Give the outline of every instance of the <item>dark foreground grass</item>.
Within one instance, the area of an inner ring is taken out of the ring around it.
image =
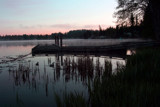
[[[116,74],[118,75],[113,75],[109,78],[107,80],[107,76],[105,72],[103,75],[102,81],[96,80],[95,84],[93,87],[91,98],[91,102],[92,106],[107,106],[114,107],[112,106],[119,107],[146,107],[146,106],[153,107],[159,107],[160,105],[160,49],[145,49],[147,50],[138,51],[137,54],[128,57],[126,66],[124,69],[123,67],[118,70],[121,71]]]
[[[73,95],[73,93],[67,94],[65,93],[63,97],[63,103],[60,98],[57,94],[55,94],[56,104],[57,102],[57,107],[87,107],[87,101],[84,99],[83,94],[74,93]]]
[[[118,67],[118,73],[115,75],[111,75],[110,71],[111,66],[112,65],[108,62],[105,63],[105,71],[102,76],[102,78],[99,77],[95,78],[92,86],[89,92],[89,100],[86,101],[82,100],[82,99],[83,96],[80,97],[81,99],[77,98],[76,97],[77,95],[72,95],[74,94],[68,95],[67,100],[71,105],[75,103],[71,101],[73,97],[75,99],[73,100],[81,100],[79,101],[75,101],[80,105],[82,101],[84,106],[101,107],[160,107],[160,49],[156,48],[154,49],[146,49],[139,51],[134,55],[128,57],[126,66],[125,67],[121,66]]]

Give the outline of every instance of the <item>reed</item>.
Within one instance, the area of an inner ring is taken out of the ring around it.
[[[57,107],[87,107],[87,103],[83,96],[83,94],[79,94],[75,92],[74,94],[72,93],[69,94],[65,93],[64,93],[62,101],[61,98],[56,94],[55,93],[55,98],[57,103]]]
[[[64,60],[63,69],[63,73],[65,76],[66,80],[70,80],[70,78],[71,76],[73,80],[74,76],[75,78],[80,77],[83,82],[84,80],[84,82],[88,80],[89,79],[93,79],[97,74],[98,76],[98,73],[99,72],[99,76],[100,75],[102,74],[103,70],[102,65],[101,67],[100,62],[99,60],[95,61],[98,63],[95,64],[93,60],[94,59],[88,56],[83,56],[85,57],[79,57],[76,59],[73,57],[66,57]],[[99,71],[98,72],[95,72],[97,71],[96,69],[98,69],[98,70]]]
[[[155,49],[146,49],[139,51],[135,54],[127,58],[127,62],[125,67],[117,63],[117,72],[116,74],[112,74],[112,67],[110,62],[108,61],[105,62],[105,69],[103,74],[102,77],[97,76],[95,77],[93,83],[89,86],[89,99],[85,101],[85,105],[95,107],[99,106],[100,107],[106,107],[104,106],[113,107],[129,107],[127,106],[134,107],[139,107],[143,106],[152,107],[159,107],[160,105],[159,98],[160,100],[160,91],[159,93],[160,87],[160,80],[159,82],[160,74],[160,66],[159,68],[160,60],[160,49]],[[70,94],[69,93],[69,97],[67,97],[68,102],[72,101],[74,101],[70,99],[71,96],[76,98],[76,95]],[[80,59],[78,63],[82,65],[82,59]],[[79,102],[82,100],[76,99],[75,98],[75,102]],[[64,101],[65,105],[66,104],[68,103]],[[99,65],[97,62],[97,66]],[[83,68],[79,68],[80,70]],[[81,96],[84,100],[83,96]],[[100,69],[95,69],[98,70]]]

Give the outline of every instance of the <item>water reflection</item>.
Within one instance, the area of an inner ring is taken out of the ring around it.
[[[117,61],[122,64],[125,64],[125,61],[121,59],[111,59],[108,57],[83,56],[64,55],[64,56],[60,55],[56,55],[52,56],[48,55],[50,56],[40,56],[32,57],[30,56],[26,59],[9,63],[10,62],[6,63],[5,69],[6,68],[7,68],[9,73],[9,78],[10,78],[8,82],[12,84],[13,83],[14,90],[11,87],[10,92],[16,90],[15,97],[16,95],[16,106],[21,104],[29,106],[26,102],[28,98],[27,99],[26,94],[30,94],[31,100],[33,100],[32,97],[36,94],[40,97],[34,101],[38,101],[41,99],[45,99],[44,102],[48,103],[48,106],[51,106],[51,104],[56,104],[55,102],[49,103],[51,100],[45,98],[51,98],[51,96],[53,101],[54,99],[54,94],[52,93],[58,93],[59,96],[63,92],[75,92],[85,93],[87,99],[88,95],[88,83],[92,84],[94,78],[98,76],[100,78],[105,70],[106,70],[105,65],[108,63],[105,61],[110,60],[114,66],[110,68],[109,76],[110,75],[118,70],[116,69],[117,65]],[[38,105],[40,106],[38,102],[34,105]],[[7,77],[7,75],[4,76]]]
[[[130,49],[131,50],[127,50],[126,55],[131,55],[136,54],[136,50]]]
[[[117,70],[117,61],[121,64],[125,65],[125,60],[120,58],[110,57],[105,56],[83,55],[65,55],[61,54],[51,55],[50,54],[46,55],[40,55],[32,56],[30,53],[33,46],[29,45],[25,47],[23,46],[15,46],[17,47],[11,46],[6,47],[4,46],[0,46],[0,50],[4,49],[4,52],[1,52],[0,58],[0,62],[7,61],[4,63],[0,63],[0,83],[1,87],[0,92],[1,96],[0,97],[0,102],[1,106],[27,106],[31,107],[40,106],[56,106],[55,98],[54,97],[54,93],[62,96],[64,91],[67,92],[73,92],[84,93],[84,97],[88,98],[88,83],[92,84],[93,79],[97,77],[102,75],[105,69],[106,60],[110,60],[112,64],[112,68],[111,73],[115,73]]]
[[[54,83],[61,80],[59,79],[62,79],[66,83],[70,81],[75,81],[77,84],[79,81],[83,83],[84,84],[86,84],[88,80],[92,80],[97,76],[99,76],[100,77],[103,73],[105,69],[105,66],[106,60],[110,60],[112,59],[105,58],[86,56],[62,56],[56,55],[52,57],[50,56],[43,56],[44,61],[40,60],[36,60],[36,58],[31,58],[30,60],[26,60],[19,62],[18,63],[16,67],[10,67],[9,65],[9,73],[13,78],[15,86],[21,86],[26,84],[29,88],[35,88],[33,89],[37,90],[37,84],[43,82],[44,82],[46,91],[46,95],[48,95],[48,86],[49,82],[53,82]],[[113,71],[115,72],[116,65],[115,64],[112,70]],[[123,65],[125,61],[123,60],[119,60]],[[45,64],[46,60],[49,63]],[[53,75],[52,77],[51,73],[52,71]]]

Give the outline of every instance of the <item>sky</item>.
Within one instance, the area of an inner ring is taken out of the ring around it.
[[[99,25],[104,29],[111,26],[115,27],[115,19],[113,16],[113,14],[117,5],[116,0],[0,0],[0,35],[9,35],[30,34],[49,34],[59,32],[63,32],[61,33],[67,32],[71,30],[86,29],[92,29],[94,30],[99,29]]]

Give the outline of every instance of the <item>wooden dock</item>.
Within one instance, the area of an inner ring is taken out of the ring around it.
[[[123,54],[125,53],[126,55],[126,51],[129,49],[134,49],[144,47],[155,47],[160,46],[160,42],[152,41],[148,42],[127,42],[115,45],[101,46],[64,46],[60,47],[60,46],[54,44],[52,45],[39,45],[35,46],[32,50],[32,55],[39,54],[55,54],[59,53],[68,54],[101,54],[103,55],[108,54],[112,54],[114,53],[119,54]]]

